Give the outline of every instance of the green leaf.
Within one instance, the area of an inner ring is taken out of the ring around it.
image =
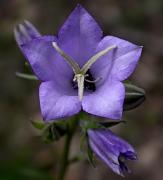
[[[83,130],[82,134],[80,138],[80,149],[83,153],[84,151],[84,149],[87,136],[86,131],[82,129]]]
[[[15,73],[16,75],[17,76],[24,79],[31,80],[37,80],[39,79],[35,76],[30,74],[28,74],[17,72]]]
[[[87,130],[86,129],[82,129],[83,131],[83,132],[80,139],[80,150],[85,154],[86,151],[87,156],[86,156],[90,164],[94,167],[95,167],[94,157],[93,152],[90,147],[89,144],[88,135],[87,134]]]
[[[57,123],[53,123],[47,126],[44,130],[42,136],[45,143],[51,143],[58,140],[67,133],[67,126],[66,122],[60,123],[62,122],[55,122]]]
[[[96,129],[103,128],[103,126],[100,126],[102,125],[98,122],[94,120],[89,120],[83,119],[85,120],[81,120],[80,123],[81,126],[83,131],[86,132],[87,132],[88,129]]]
[[[125,94],[124,107],[123,107],[125,111],[134,109],[135,108],[142,104],[145,100],[145,93],[144,89],[141,88],[131,84],[124,83],[126,92]]]
[[[92,150],[89,145],[88,138],[87,141],[87,155],[89,163],[93,166],[92,167],[96,168],[94,167],[96,167],[95,162],[94,155]]]
[[[99,125],[100,123],[103,127],[107,128],[112,127],[121,123],[125,123],[125,121],[109,121],[105,122],[99,122]]]
[[[40,121],[31,121],[31,123],[33,126],[34,127],[37,129],[41,130],[45,128],[46,126],[46,124]]]

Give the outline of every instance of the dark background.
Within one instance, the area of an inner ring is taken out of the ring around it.
[[[41,120],[38,95],[38,83],[34,81],[30,81],[19,78],[15,76],[15,72],[22,69],[25,59],[18,48],[14,40],[13,33],[14,26],[26,19],[32,22],[39,30],[43,34],[55,34],[66,18],[79,1],[74,0],[0,0],[0,180],[17,180],[21,179],[26,180],[50,180],[56,175],[59,164],[58,159],[63,146],[63,138],[59,142],[47,145],[38,137],[39,133],[31,126],[30,120]],[[145,103],[136,109],[125,113],[123,118],[128,121],[126,125],[119,125],[113,129],[118,135],[123,137],[135,146],[139,156],[139,160],[135,163],[129,163],[134,173],[125,178],[128,180],[162,180],[163,178],[163,84],[163,0],[82,0],[81,3],[95,18],[105,33],[120,37],[144,47],[143,53],[139,64],[132,78],[133,83],[145,89],[147,94],[147,99]],[[99,161],[95,170],[87,162],[83,161],[71,166],[67,175],[67,180],[108,180],[106,179],[118,180],[123,179],[115,174]],[[79,135],[76,135],[72,144],[71,155],[79,150]]]

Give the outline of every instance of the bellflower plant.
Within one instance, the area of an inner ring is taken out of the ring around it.
[[[122,176],[127,175],[125,174],[130,173],[130,171],[127,167],[124,162],[124,160],[136,160],[137,158],[136,152],[135,151],[132,146],[122,139],[118,137],[109,130],[107,129],[90,129],[89,128],[88,133],[89,144],[94,153],[102,160],[106,163],[107,166],[111,168],[114,172]]]
[[[102,30],[93,18],[81,5],[78,5],[73,11],[60,29],[57,36],[41,36],[39,32],[27,21],[22,25],[15,29],[15,38],[21,50],[27,59],[38,79],[42,82],[39,89],[40,103],[42,115],[45,121],[53,120],[64,117],[68,117],[79,113],[82,109],[90,114],[113,119],[121,119],[125,94],[125,88],[121,81],[127,79],[133,72],[136,66],[142,51],[142,47],[136,45],[116,37],[108,36],[103,37]]]
[[[87,143],[89,151],[90,149],[116,173],[122,176],[130,172],[123,160],[134,160],[138,157],[132,146],[125,141],[113,134],[108,128],[123,121],[112,121],[100,122],[96,118],[87,120],[83,120],[83,113],[76,115],[82,110],[90,114],[116,120],[121,120],[123,110],[130,110],[140,105],[145,100],[145,94],[144,90],[136,86],[129,84],[123,84],[122,81],[126,80],[134,71],[142,51],[142,47],[116,37],[110,36],[103,37],[102,30],[93,18],[81,5],[77,5],[76,7],[62,26],[56,36],[48,35],[41,35],[37,29],[29,22],[25,21],[17,26],[14,31],[16,41],[19,47],[31,66],[36,78],[40,80],[41,84],[39,89],[40,105],[44,123],[32,122],[37,129],[43,130],[43,137],[47,143],[55,141],[64,135],[66,136],[64,149],[62,154],[58,179],[63,180],[68,166],[72,161],[68,159],[70,144],[78,124],[80,124],[82,129],[83,135],[81,139],[81,145],[84,139]],[[58,119],[64,118],[74,116],[68,121],[51,121]],[[31,76],[27,75],[19,74],[23,77],[31,79]]]

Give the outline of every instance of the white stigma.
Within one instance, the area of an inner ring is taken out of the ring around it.
[[[66,60],[71,67],[75,74],[79,73],[80,72],[80,68],[78,64],[70,57],[63,51],[61,50],[59,46],[58,46],[56,42],[52,42],[52,45],[57,52]]]

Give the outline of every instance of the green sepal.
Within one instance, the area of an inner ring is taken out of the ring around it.
[[[94,154],[92,150],[89,145],[88,140],[87,138],[87,157],[89,162],[92,166],[93,167],[95,168],[96,166],[94,156]]]
[[[93,166],[91,167],[95,167],[95,161],[93,152],[90,147],[89,144],[88,138],[87,131],[86,129],[81,129],[83,130],[80,140],[80,149],[83,155],[84,154],[86,153],[86,157],[88,160],[88,162]]]
[[[39,130],[43,130],[46,126],[47,125],[43,122],[39,121],[31,121],[32,126],[37,129]]]
[[[134,85],[128,83],[124,83],[126,92],[125,95],[125,97],[123,109],[125,111],[131,110],[137,107],[142,104],[145,100],[145,90],[141,88]]]
[[[29,80],[38,80],[38,78],[36,76],[29,74],[17,72],[15,73],[17,77]]]
[[[80,125],[85,132],[87,132],[88,129],[96,129],[103,128],[103,127],[99,122],[92,120],[81,120],[80,123]]]
[[[127,121],[122,121],[124,120],[120,121],[111,121],[103,122],[99,122],[100,125],[105,128],[109,128],[117,125],[121,123],[125,123]]]
[[[85,130],[81,129],[83,130],[82,134],[80,138],[80,148],[81,152],[84,152],[86,139],[87,138],[87,134]]]
[[[47,126],[43,131],[42,136],[44,142],[47,143],[51,143],[58,140],[62,137],[67,133],[67,123],[63,122],[55,122],[57,123],[53,123],[48,125]]]

